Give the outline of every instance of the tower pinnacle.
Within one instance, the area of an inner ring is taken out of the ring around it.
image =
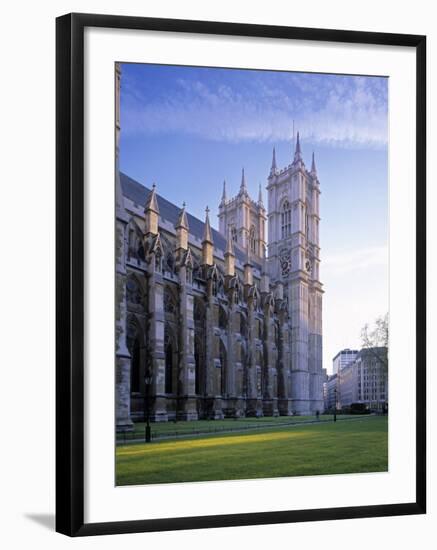
[[[213,240],[212,233],[210,225],[209,216],[209,207],[207,206],[205,210],[206,214],[205,218],[205,222],[203,240],[202,242],[207,242],[211,244],[213,244]]]
[[[156,193],[156,186],[157,185],[153,184],[152,189],[148,196],[146,200],[144,211],[145,231],[146,234],[150,233],[154,235],[158,234],[158,223],[159,211]]]
[[[295,150],[294,159],[295,162],[301,160],[302,160],[301,153],[300,141],[299,130],[297,133],[296,146]]]
[[[277,166],[276,157],[275,147],[273,147],[273,151],[272,162],[271,169],[270,173],[274,175],[277,170]]]
[[[225,254],[229,254],[234,255],[234,250],[233,241],[231,233],[231,228],[229,225],[227,238],[226,249]]]
[[[156,192],[156,185],[157,184],[153,183],[151,192],[149,194],[146,201],[145,206],[145,211],[146,213],[149,209],[157,214],[159,214],[159,210],[157,201]]]
[[[223,183],[223,189],[221,201],[221,204],[225,204],[227,200],[226,185],[226,180],[224,180]]]
[[[177,246],[179,249],[188,250],[188,236],[189,228],[185,206],[187,205],[184,202],[177,221],[175,227],[177,234]]]
[[[312,157],[311,174],[315,176],[317,173],[315,161],[315,157],[314,152],[313,150]]]
[[[182,228],[188,230],[189,230],[188,222],[186,212],[186,203],[184,202],[181,210],[179,216],[177,223],[175,227],[178,228]]]
[[[247,193],[246,181],[245,177],[244,166],[242,169],[242,178],[240,188],[240,193]]]

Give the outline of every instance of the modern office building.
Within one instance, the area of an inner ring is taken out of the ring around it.
[[[339,392],[338,383],[338,374],[333,374],[328,376],[327,380],[324,384],[324,408],[325,412],[329,411],[333,411],[338,403],[338,396]]]
[[[337,376],[338,398],[339,407],[344,408],[348,407],[353,403],[363,403],[368,408],[373,411],[382,411],[387,409],[388,401],[387,348],[370,348],[361,350],[356,357],[354,361],[341,369]]]
[[[343,368],[354,361],[358,353],[358,350],[353,350],[346,348],[337,353],[337,355],[333,359],[333,374],[336,374]]]

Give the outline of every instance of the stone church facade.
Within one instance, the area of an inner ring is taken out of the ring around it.
[[[219,205],[219,232],[211,227],[208,207],[203,222],[190,214],[184,205],[178,207],[159,195],[157,187],[147,188],[118,171],[119,110],[117,101],[116,122],[116,343],[116,424],[118,430],[130,430],[135,421],[144,419],[147,407],[150,418],[155,421],[209,419],[231,417],[312,414],[323,409],[322,330],[322,286],[319,279],[319,204],[320,186],[313,156],[311,171],[307,170],[302,158],[298,134],[293,162],[281,171],[277,168],[275,150],[267,183],[268,203],[265,209],[260,188],[258,200],[252,200],[248,193],[244,169],[238,196],[228,199],[225,183]],[[116,69],[117,94],[119,98],[120,70]]]

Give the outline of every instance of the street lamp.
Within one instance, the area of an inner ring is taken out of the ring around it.
[[[337,420],[337,388],[334,388],[334,422],[338,421]]]
[[[146,371],[145,378],[145,398],[144,402],[145,412],[146,425],[145,430],[145,442],[147,443],[151,441],[150,415],[150,411],[149,394],[150,388],[152,381],[152,375],[150,371]]]

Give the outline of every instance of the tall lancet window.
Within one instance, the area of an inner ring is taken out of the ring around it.
[[[231,231],[231,235],[232,241],[237,242],[237,230],[235,226],[232,226]]]
[[[282,239],[289,237],[291,234],[291,207],[287,199],[283,204],[281,215],[281,233]]]
[[[255,254],[256,252],[256,242],[255,231],[255,227],[252,225],[250,229],[249,236],[249,245],[251,253]]]

